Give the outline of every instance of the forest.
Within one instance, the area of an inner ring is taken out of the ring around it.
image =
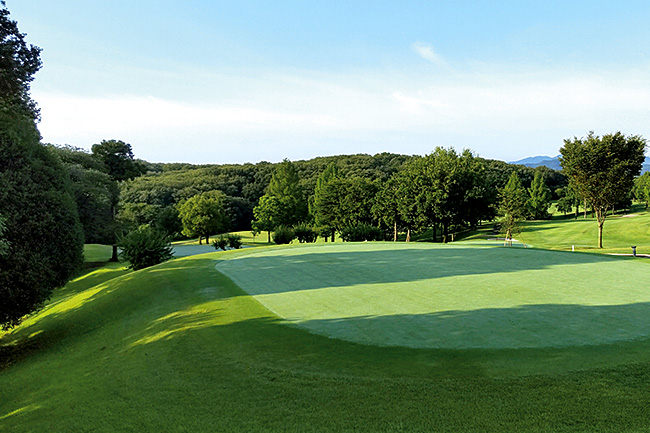
[[[151,163],[135,158],[130,145],[121,141],[109,140],[93,146],[93,152],[68,146],[47,145],[48,149],[58,157],[70,175],[86,243],[114,243],[116,235],[144,225],[154,226],[176,239],[197,236],[206,237],[222,232],[248,230],[273,232],[279,227],[308,226],[323,238],[355,227],[370,230],[376,239],[391,239],[398,233],[415,233],[435,228],[434,236],[437,241],[451,240],[449,235],[475,226],[482,221],[491,221],[498,213],[498,192],[503,189],[512,173],[516,173],[524,188],[530,189],[536,174],[543,183],[542,200],[547,209],[551,200],[560,198],[569,182],[561,172],[544,167],[531,168],[478,157],[468,150],[458,153],[453,149],[436,148],[430,155],[419,156],[385,153],[330,156],[297,161],[197,165],[178,163]],[[211,196],[225,216],[204,229],[184,227],[181,206],[195,196]],[[543,218],[545,213],[531,211],[529,218]]]

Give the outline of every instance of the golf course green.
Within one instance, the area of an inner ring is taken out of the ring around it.
[[[266,307],[286,321],[321,335],[366,344],[421,348],[484,349],[557,347],[602,344],[650,336],[650,293],[643,282],[649,267],[643,262],[592,254],[564,253],[530,249],[476,246],[469,244],[453,244],[357,243],[268,250],[220,262],[216,267]]]
[[[465,242],[449,245],[375,243],[253,248],[188,256],[134,272],[115,262],[89,269],[56,293],[45,308],[0,336],[0,432],[62,431],[149,432],[405,432],[415,431],[466,432],[593,432],[647,431],[650,402],[650,340],[648,336],[648,297],[642,289],[650,261],[590,254],[487,247]]]

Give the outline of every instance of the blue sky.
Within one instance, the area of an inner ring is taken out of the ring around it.
[[[210,163],[278,161],[286,157],[295,160],[335,154],[392,152],[424,155],[438,146],[472,149],[482,157],[511,160],[534,155],[556,155],[565,138],[618,131],[650,137],[650,6],[649,2],[547,1],[429,1],[401,3],[392,1],[155,1],[7,0],[8,7],[28,41],[42,48],[43,67],[32,86],[32,96],[41,106],[43,141],[87,148],[103,139],[121,139],[132,144],[136,156],[150,161]]]

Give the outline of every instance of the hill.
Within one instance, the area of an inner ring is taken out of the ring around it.
[[[555,157],[541,156],[528,157],[517,161],[510,162],[510,164],[524,165],[524,166],[533,168],[540,166],[545,166],[551,169],[560,171],[562,169],[559,161],[560,155]],[[650,157],[646,157],[642,167],[641,175],[642,174],[650,170]]]
[[[0,430],[16,432],[37,431],[238,431],[255,432],[288,431],[322,432],[353,431],[555,431],[628,431],[644,429],[647,423],[650,342],[646,338],[588,346],[516,349],[453,349],[384,347],[332,339],[290,325],[216,269],[214,264],[265,251],[283,251],[277,248],[204,254],[180,259],[132,273],[115,264],[89,271],[58,292],[46,308],[0,339]],[[619,311],[646,319],[647,302],[624,304]],[[467,293],[453,298],[459,303],[453,314],[458,320],[472,311],[461,304],[476,298]],[[610,263],[646,270],[644,262],[607,258]],[[372,282],[365,291],[385,281],[371,272],[361,276]],[[517,268],[501,276],[524,285],[529,278],[517,278]],[[579,261],[583,254],[545,252],[552,257],[567,256]],[[578,280],[548,288],[564,293]],[[522,257],[520,262],[543,268],[547,264]],[[600,319],[620,316],[613,310],[601,312]],[[389,261],[374,261],[374,266],[392,266]],[[534,251],[511,249],[514,254],[528,254]],[[513,306],[512,313],[532,314]],[[305,251],[301,245],[285,251]],[[466,264],[483,262],[478,256]],[[454,257],[458,250],[444,249]],[[293,263],[307,258],[294,256]],[[353,295],[355,285],[347,288]]]

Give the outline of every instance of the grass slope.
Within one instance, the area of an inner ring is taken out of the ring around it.
[[[608,215],[604,223],[603,238],[603,249],[597,249],[598,229],[596,220],[589,215],[585,219],[582,213],[576,220],[572,217],[555,214],[551,220],[545,221],[525,221],[521,223],[521,234],[516,238],[537,248],[572,251],[572,245],[577,250],[605,253],[615,253],[632,254],[631,246],[636,245],[638,254],[650,254],[650,212],[646,211],[642,205],[634,205],[631,213],[627,214]],[[466,239],[471,240],[495,238],[490,225],[485,227]]]
[[[0,369],[0,432],[50,431],[265,432],[275,431],[326,432],[446,431],[450,432],[647,431],[650,402],[650,362],[642,355],[650,352],[647,341],[558,349],[449,350],[367,346],[314,335],[301,329],[283,325],[282,321],[214,268],[215,261],[249,253],[238,251],[182,258],[131,274],[115,266],[90,271],[59,292],[51,305],[0,340],[2,365]],[[544,374],[529,374],[541,364],[548,366]],[[601,368],[592,368],[593,359],[607,360]],[[565,368],[582,368],[569,373]]]
[[[460,243],[449,245],[390,243],[361,243],[268,250],[219,263],[218,268],[273,312],[293,323],[319,334],[366,344],[448,348],[552,347],[601,344],[650,336],[650,293],[642,282],[650,269],[650,264],[642,260],[626,260],[595,254],[563,253],[520,248],[482,247]]]

